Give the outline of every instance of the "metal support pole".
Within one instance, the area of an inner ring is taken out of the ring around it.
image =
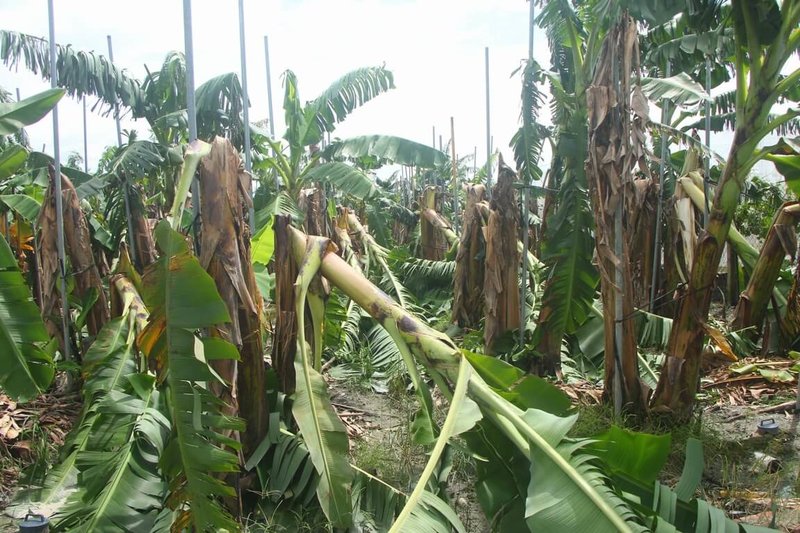
[[[458,164],[455,145],[454,128],[454,117],[450,116],[451,136],[451,148],[452,166],[453,194],[453,227],[456,232],[458,232],[459,187],[458,178]]]
[[[190,144],[197,139],[197,131],[193,58],[192,20],[191,9],[191,0],[183,0],[183,13],[186,69],[187,101],[187,111],[189,140]],[[194,178],[191,185],[193,220],[193,239],[195,252],[199,257],[200,251],[199,233],[200,225],[200,193],[198,180]]]
[[[249,104],[246,61],[245,38],[244,11],[243,0],[239,0],[238,4],[239,10],[239,34],[241,66],[241,78],[243,105],[244,151],[245,159],[244,163],[245,171],[249,176],[251,185],[250,193],[249,222],[251,231],[255,231],[255,217],[252,199],[255,192],[255,182],[252,172],[250,127],[249,116]]]
[[[489,73],[489,48],[488,45],[485,49],[485,84],[486,106],[486,135],[487,151],[486,174],[487,192],[490,193],[492,172],[491,157],[492,154],[491,149],[490,112],[490,96]]]
[[[123,195],[127,224],[128,244],[134,264],[139,270],[143,267],[138,262],[138,257],[136,250],[135,236],[131,212],[129,189],[127,181],[127,176],[122,176],[123,180]],[[114,108],[114,114],[116,127],[117,143],[119,149],[122,145],[122,140],[121,127],[119,113],[119,107],[115,101]],[[109,59],[113,66],[114,61],[113,56],[112,39],[110,35],[107,35],[107,40]],[[85,110],[85,96],[84,98],[84,144],[86,147],[86,138],[85,123],[86,119]]]
[[[520,317],[519,340],[519,347],[524,349],[525,341],[525,330],[527,318],[527,305],[526,298],[528,279],[528,264],[527,255],[530,245],[530,239],[528,221],[528,216],[529,212],[527,199],[529,191],[528,188],[530,181],[527,174],[523,178],[523,187],[521,190],[521,223],[523,248],[523,252],[521,256],[522,262],[522,275],[520,281],[520,296],[519,309]],[[529,31],[528,54],[528,62],[532,64],[533,58],[534,27],[535,17],[535,8],[533,0],[529,0]]]
[[[87,122],[87,110],[85,94],[82,98],[83,127],[83,144],[84,152],[83,150],[84,162],[84,172],[88,174],[88,145]]]
[[[619,262],[615,268],[614,308],[615,340],[614,358],[615,368],[613,379],[613,397],[615,417],[620,417],[622,409],[622,373],[623,325],[622,321],[624,317],[623,306],[624,279],[623,274],[623,238],[622,219],[624,202],[620,199],[617,203],[614,219],[614,253]],[[619,93],[619,75],[616,51],[612,54],[611,65],[613,90],[618,93],[617,101],[623,101]],[[612,114],[619,114],[619,108],[612,108]]]
[[[655,303],[658,290],[659,272],[659,268],[661,261],[661,245],[662,223],[664,196],[664,185],[668,144],[666,132],[662,132],[661,139],[661,157],[659,165],[659,178],[658,185],[659,187],[655,228],[655,238],[653,256],[651,283],[649,309],[651,313],[655,312]],[[662,103],[661,121],[663,125],[669,118],[669,101],[665,98]],[[671,65],[668,60],[665,72],[665,77],[670,77]]]
[[[72,359],[70,352],[70,323],[69,319],[70,311],[67,289],[64,229],[60,155],[58,111],[58,104],[52,109],[54,142],[54,175],[53,184],[55,200],[57,241],[57,248],[61,286],[62,312],[62,319],[64,359],[68,361]],[[58,85],[57,58],[56,51],[54,13],[53,0],[48,0],[49,30],[51,87],[55,89]]]
[[[436,130],[435,126],[432,126],[432,148],[435,149],[436,149]]]
[[[275,132],[273,106],[272,89],[272,84],[270,64],[270,58],[268,36],[264,36],[265,59],[267,84],[268,110],[268,118],[270,135],[271,139],[275,140]],[[276,171],[273,169],[273,173],[275,181],[276,192],[280,190],[280,179]]]
[[[710,103],[711,91],[711,61],[710,56],[706,56],[706,90],[708,98],[705,103],[705,140],[706,146],[710,148],[711,122],[710,123],[711,115]],[[704,227],[707,228],[709,221],[709,192],[710,154],[704,158],[705,163],[703,184],[705,197],[704,204]]]

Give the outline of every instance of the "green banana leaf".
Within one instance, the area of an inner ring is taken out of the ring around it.
[[[65,89],[56,88],[47,90],[16,102],[0,103],[0,135],[10,135],[19,131],[25,127],[36,123],[49,113],[63,96],[65,92]]]
[[[154,233],[163,257],[147,268],[143,277],[143,299],[152,313],[147,327],[138,337],[139,344],[155,367],[159,388],[164,395],[172,431],[159,462],[160,467],[171,485],[168,500],[172,509],[179,510],[174,527],[179,528],[194,526],[197,530],[218,529],[237,530],[237,524],[216,498],[235,496],[235,491],[219,475],[238,471],[238,458],[231,450],[238,450],[241,444],[226,435],[245,428],[242,421],[221,414],[224,403],[209,390],[208,384],[223,382],[208,364],[210,360],[239,358],[235,346],[219,338],[197,338],[196,331],[229,321],[229,316],[212,280],[189,250],[183,236],[172,229],[166,220],[161,220]]]
[[[37,307],[18,267],[17,260],[5,239],[0,235],[0,387],[12,398],[18,401],[27,401],[39,395],[48,387],[54,376],[54,368],[52,354],[52,343],[48,349],[50,340]]]

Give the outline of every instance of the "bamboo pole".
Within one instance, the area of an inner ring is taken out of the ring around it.
[[[63,207],[61,173],[59,129],[58,114],[58,103],[52,109],[54,144],[54,168],[53,185],[55,198],[57,247],[59,266],[59,272],[61,280],[62,319],[64,359],[68,361],[72,359],[70,351],[70,335],[69,318],[70,310],[67,286]],[[48,0],[51,87],[55,89],[58,85],[58,80],[53,0]]]
[[[122,195],[123,195],[126,218],[128,240],[128,244],[135,267],[140,270],[144,266],[140,264],[139,258],[136,252],[136,240],[133,227],[130,204],[129,190],[127,182],[127,176],[123,176],[123,188]],[[118,104],[114,103],[114,114],[118,148],[122,148],[122,137]],[[114,64],[112,41],[111,35],[107,35],[107,41],[110,64]],[[85,109],[85,95],[84,97],[84,146],[86,146],[86,137],[85,124],[86,120]]]

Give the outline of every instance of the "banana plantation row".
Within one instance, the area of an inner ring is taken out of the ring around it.
[[[786,256],[795,258],[798,201],[780,204],[759,251],[732,224],[752,170],[759,161],[772,161],[794,194],[800,179],[799,71],[785,68],[800,44],[800,0],[628,2],[550,0],[542,2],[536,24],[547,33],[552,63],[547,69],[530,59],[523,67],[521,127],[511,142],[515,171],[497,154],[497,182],[488,190],[482,171],[469,177],[466,163],[404,138],[372,135],[322,142],[351,111],[394,87],[392,73],[383,67],[362,68],[343,76],[315,99],[302,103],[293,72],[283,74],[286,132],[279,140],[242,121],[243,99],[236,74],[220,75],[197,88],[198,140],[188,139],[184,57],[174,52],[143,80],[132,78],[99,55],[58,46],[58,88],[15,102],[0,93],[0,175],[5,216],[0,243],[0,387],[14,400],[29,401],[55,385],[79,387],[84,406],[56,465],[31,487],[17,493],[12,509],[50,509],[58,531],[238,531],[256,508],[276,521],[299,509],[324,514],[332,529],[363,531],[465,531],[447,498],[447,479],[455,446],[476,458],[475,494],[494,531],[678,531],[764,530],[735,522],[695,495],[703,449],[693,440],[687,446],[687,476],[673,489],[656,481],[669,449],[669,438],[616,428],[586,440],[567,436],[578,418],[569,398],[553,384],[578,361],[603,373],[606,400],[628,415],[682,423],[692,416],[704,352],[728,355],[761,341],[776,351],[793,346],[800,334],[800,271],[790,272]],[[371,380],[399,380],[418,400],[410,431],[430,453],[414,490],[394,487],[351,463],[348,435],[331,402],[323,372],[332,365],[356,373],[355,354],[366,353]],[[124,144],[108,149],[91,176],[67,164],[56,177],[51,156],[30,149],[23,128],[45,117],[63,95],[93,97],[107,114],[117,106],[150,126],[147,141],[131,133]],[[21,33],[0,31],[1,60],[50,78],[48,42]],[[730,294],[737,302],[729,325],[708,317],[724,247],[728,247]],[[705,111],[714,131],[732,131],[731,152],[723,159],[693,135]],[[66,257],[57,251],[55,180],[61,183]],[[253,174],[244,173],[240,159],[244,127],[252,132]],[[415,170],[384,182],[370,172],[388,163]],[[444,420],[434,414],[434,388],[448,404]],[[553,149],[549,169],[543,174],[539,158],[546,143]],[[550,95],[551,126],[541,125],[546,87]],[[453,200],[452,173],[466,183]],[[68,275],[67,295],[58,288],[62,267]],[[459,236],[447,220],[460,212]],[[661,107],[661,122],[651,120],[653,105]],[[703,89],[707,74],[717,97]]]

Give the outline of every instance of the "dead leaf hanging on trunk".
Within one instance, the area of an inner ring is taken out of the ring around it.
[[[459,246],[456,258],[456,265],[454,277],[454,296],[452,320],[462,327],[478,327],[483,311],[484,291],[483,287],[485,244],[483,233],[484,221],[478,204],[484,201],[485,189],[484,185],[467,185],[466,190],[466,205],[463,215],[463,223]]]
[[[517,246],[519,226],[519,216],[516,195],[513,185],[516,179],[516,173],[510,168],[504,165],[500,156],[498,179],[493,191],[488,222],[485,231],[486,250],[484,284],[485,308],[485,322],[484,341],[487,353],[491,353],[498,336],[505,332],[519,327],[519,284],[518,269],[521,262]]]
[[[75,280],[74,293],[76,297],[85,302],[90,301],[93,292],[96,298],[87,316],[86,325],[90,336],[95,336],[110,317],[102,282],[94,258],[88,225],[82,211],[77,193],[70,180],[62,174],[61,180],[65,246],[65,250],[69,263],[65,268],[68,274],[72,274]],[[51,166],[49,174],[50,183],[45,194],[38,220],[39,232],[39,268],[42,291],[41,311],[49,333],[63,344],[63,335],[61,327],[61,313],[59,261],[57,247],[57,231],[54,189],[54,170]]]
[[[211,275],[231,317],[231,323],[218,328],[216,333],[237,346],[241,358],[239,362],[229,360],[213,361],[212,365],[231,386],[230,390],[218,391],[221,398],[236,411],[238,402],[238,414],[247,421],[247,431],[242,437],[245,454],[252,453],[265,436],[268,414],[265,395],[264,358],[261,334],[261,300],[256,284],[250,256],[250,229],[246,221],[249,204],[244,182],[245,176],[239,157],[229,140],[217,137],[212,145],[211,153],[202,160],[199,170],[201,209],[204,221],[201,243],[200,263]]]

